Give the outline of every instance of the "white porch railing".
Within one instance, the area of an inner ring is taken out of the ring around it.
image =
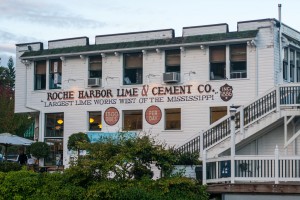
[[[234,180],[234,182],[274,182],[276,185],[280,182],[291,181],[295,181],[300,182],[300,156],[281,156],[278,152],[278,148],[276,148],[274,155],[250,155],[252,156],[238,155],[234,156],[235,171],[234,174],[231,174],[231,156],[216,158],[206,159],[206,153],[204,150],[203,159],[203,184],[212,183],[230,182],[230,181]]]

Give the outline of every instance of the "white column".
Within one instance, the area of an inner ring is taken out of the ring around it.
[[[202,171],[203,177],[203,185],[206,185],[207,182],[205,181],[207,180],[206,173],[207,175],[206,170],[207,172],[206,167],[206,163],[207,157],[206,150],[203,150],[203,157],[202,161],[203,167]]]
[[[235,120],[234,116],[231,116],[231,122],[230,120],[231,126],[230,128],[231,132],[231,183],[232,183],[236,182],[234,181],[235,177]]]
[[[277,145],[276,144],[275,153],[275,184],[278,184],[279,182],[279,150]]]
[[[201,131],[200,134],[200,159],[202,157],[203,153],[203,148],[204,150],[203,145],[203,141],[204,143],[203,138],[203,133],[205,132]]]

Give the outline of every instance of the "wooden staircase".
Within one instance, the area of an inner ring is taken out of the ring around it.
[[[238,144],[257,134],[268,127],[281,122],[284,116],[300,115],[299,107],[300,105],[300,84],[286,84],[275,87],[269,91],[255,99],[255,100],[245,105],[239,107],[235,115],[235,144]],[[201,157],[204,148],[208,158],[216,157],[221,153],[229,149],[231,145],[230,133],[231,134],[230,124],[231,122],[229,115],[212,124],[204,131],[200,134],[196,135],[193,139],[187,142],[178,148],[178,151],[183,152],[199,152]]]

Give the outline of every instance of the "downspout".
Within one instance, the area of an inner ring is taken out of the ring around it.
[[[258,47],[256,43],[256,98],[259,94],[259,71],[258,66],[259,68],[258,61]]]
[[[277,71],[277,79],[276,77],[277,83],[274,84],[277,85],[281,82],[281,75],[280,71],[281,73],[283,69],[282,54],[282,30],[281,25],[282,27],[281,16],[281,4],[278,4],[278,10],[279,26],[279,69],[275,71]]]

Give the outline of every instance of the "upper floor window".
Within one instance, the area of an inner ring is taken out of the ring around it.
[[[54,60],[50,60],[50,64],[49,79],[49,89],[61,89],[62,83],[62,61],[58,59]]]
[[[124,59],[124,79],[123,84],[125,85],[138,84],[142,84],[143,82],[143,54],[141,53],[125,53],[124,55],[123,53]]]
[[[126,110],[124,111],[123,112],[123,130],[129,131],[130,130],[141,130],[143,127],[143,115],[142,110]]]
[[[179,108],[173,108],[171,109],[165,109],[165,130],[180,130],[181,128],[181,109]]]
[[[37,90],[45,90],[46,88],[46,61],[44,60],[42,61],[37,61],[35,62],[34,75],[34,89]]]
[[[102,57],[100,56],[90,56],[89,59],[89,78],[102,78]]]
[[[217,80],[226,79],[226,46],[214,46],[210,47],[210,80]]]
[[[290,81],[293,82],[294,82],[295,74],[295,52],[294,50],[290,50]]]
[[[46,129],[45,133],[45,137],[63,137],[64,127],[64,113],[48,113],[50,114],[45,114],[45,125]]]
[[[296,65],[297,69],[296,72],[297,78],[297,82],[300,82],[300,52],[297,52],[296,55]]]
[[[246,44],[233,44],[235,45],[230,45],[230,77],[231,79],[238,78],[246,78],[247,76],[247,59],[246,48],[247,50]]]
[[[287,76],[288,78],[287,74],[288,62],[288,48],[285,48],[284,51],[283,66],[283,79],[287,81]]]
[[[101,131],[102,129],[102,118],[101,111],[97,112],[89,112],[89,131]]]
[[[166,66],[165,71],[168,72],[180,72],[180,50],[178,49],[174,50],[166,50],[165,53],[165,62]]]

